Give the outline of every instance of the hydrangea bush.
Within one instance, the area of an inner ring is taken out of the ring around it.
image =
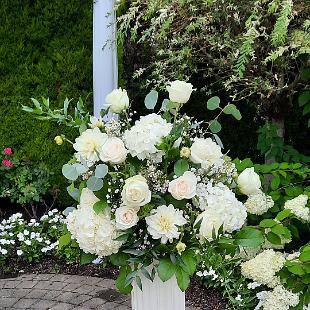
[[[240,120],[241,114],[232,103],[220,108],[220,100],[217,96],[208,100],[207,109],[219,111],[218,117],[210,121],[200,122],[179,112],[188,101],[194,89],[191,84],[180,81],[173,81],[167,87],[170,99],[164,99],[158,108],[158,92],[152,91],[145,97],[145,106],[153,112],[134,121],[136,112],[130,110],[130,101],[125,90],[119,89],[108,95],[106,108],[101,116],[106,118],[106,112],[111,111],[118,115],[105,121],[101,118],[85,116],[82,122],[74,122],[81,132],[72,144],[75,153],[72,159],[63,166],[62,172],[69,181],[68,192],[77,202],[77,208],[72,210],[66,218],[68,232],[60,240],[60,248],[75,240],[83,253],[83,261],[91,261],[98,256],[121,268],[116,284],[121,292],[129,293],[135,283],[142,289],[141,276],[147,277],[152,282],[157,274],[163,282],[175,276],[181,290],[186,290],[192,276],[197,275],[205,284],[210,278],[223,284],[228,291],[240,287],[240,292],[229,293],[229,298],[236,309],[253,309],[254,301],[257,309],[300,309],[309,304],[309,239],[297,237],[298,233],[309,233],[309,187],[292,187],[295,172],[301,183],[308,181],[309,169],[295,166],[275,164],[271,167],[255,165],[250,161],[231,160],[224,152],[221,142],[217,134],[220,130],[219,116],[226,113]],[[262,175],[273,173],[272,183],[268,185]],[[59,145],[68,140],[63,136],[58,136],[55,141]],[[235,274],[249,286],[243,290]],[[281,194],[291,188],[290,196]],[[291,285],[298,280],[299,285]],[[220,259],[223,263],[217,264]]]

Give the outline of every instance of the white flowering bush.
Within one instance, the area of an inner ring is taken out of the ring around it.
[[[67,232],[59,239],[59,248],[75,241],[82,252],[83,263],[93,261],[96,257],[120,267],[120,273],[116,285],[121,292],[130,293],[134,281],[142,290],[141,275],[153,281],[156,273],[163,282],[175,276],[181,290],[186,290],[192,276],[197,275],[202,282],[210,279],[227,288],[229,299],[237,309],[247,309],[248,305],[267,308],[272,297],[281,295],[284,289],[291,292],[292,300],[286,305],[295,306],[298,295],[298,306],[305,306],[309,298],[306,285],[298,287],[298,292],[287,283],[288,277],[284,272],[294,273],[289,265],[286,252],[304,246],[310,240],[296,239],[295,235],[309,227],[309,192],[307,188],[284,199],[280,199],[283,188],[279,188],[278,175],[273,171],[275,179],[265,194],[263,190],[264,180],[262,174],[270,173],[272,169],[281,169],[278,164],[270,170],[248,161],[231,160],[225,153],[217,133],[222,129],[218,119],[221,114],[228,114],[239,120],[241,116],[235,105],[231,104],[221,107],[219,97],[213,97],[207,101],[206,108],[220,113],[213,120],[201,122],[181,113],[183,105],[188,104],[193,88],[192,84],[176,81],[168,84],[169,99],[165,99],[158,105],[159,94],[153,90],[146,96],[145,104],[150,114],[136,118],[136,113],[131,110],[127,92],[120,89],[108,95],[106,108],[99,119],[87,115],[79,125],[79,136],[72,143],[75,153],[71,160],[63,166],[62,172],[69,182],[68,193],[76,200],[77,205],[66,218]],[[309,275],[309,257],[304,254],[297,257],[304,266],[290,260],[302,269],[303,275]],[[109,110],[119,115],[103,122]],[[232,294],[231,289],[236,290],[242,281],[246,283],[240,291]],[[289,178],[288,165],[285,172],[281,170],[281,176]],[[259,292],[266,292],[264,301],[260,296]],[[63,136],[59,136],[64,141],[69,141]],[[303,283],[310,278],[302,278]]]
[[[63,234],[64,216],[55,209],[52,210],[38,220],[32,219],[28,221],[24,219],[21,213],[14,214],[7,219],[3,219],[0,223],[0,267],[5,268],[6,263],[14,261],[22,261],[33,262],[38,261],[48,255],[55,255],[56,251],[58,248],[58,239]]]

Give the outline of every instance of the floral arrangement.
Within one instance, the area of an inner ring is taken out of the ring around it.
[[[226,277],[232,276],[233,270],[219,275],[214,257],[220,258],[223,265],[238,267],[241,276],[248,281],[248,289],[257,293],[257,309],[301,309],[310,303],[309,280],[310,247],[307,239],[296,238],[299,231],[309,231],[310,214],[309,203],[310,187],[292,189],[289,198],[282,199],[277,189],[282,181],[289,187],[291,181],[289,164],[274,164],[272,168],[257,166],[248,161],[231,160],[223,151],[223,146],[217,134],[221,128],[219,118],[223,113],[240,119],[241,115],[235,105],[229,104],[221,108],[219,97],[212,97],[206,104],[207,109],[220,112],[212,121],[200,122],[179,112],[189,100],[194,90],[192,84],[181,81],[173,81],[167,87],[170,99],[164,99],[160,107],[156,107],[159,95],[154,89],[145,97],[145,107],[153,112],[138,119],[135,111],[131,111],[129,98],[125,90],[117,89],[107,96],[105,109],[99,119],[84,113],[75,118],[67,115],[68,104],[54,117],[48,105],[37,103],[34,109],[25,107],[29,111],[44,117],[69,124],[80,129],[80,135],[72,142],[62,135],[56,137],[55,141],[59,146],[66,141],[72,144],[75,153],[73,157],[62,169],[63,174],[70,182],[67,191],[77,202],[78,206],[67,215],[66,222],[68,231],[59,241],[60,248],[74,240],[83,252],[83,262],[93,261],[97,256],[121,268],[116,284],[122,293],[130,293],[134,283],[142,289],[142,275],[152,282],[157,274],[163,282],[175,276],[181,290],[186,290],[193,275],[204,280],[209,278],[227,285]],[[273,174],[272,192],[265,194],[262,189],[262,177],[258,174],[259,170]],[[254,301],[249,297],[248,304],[239,293],[234,300],[239,309],[248,309],[247,305]],[[309,169],[305,168],[297,174],[303,178],[309,174]],[[115,117],[107,117],[107,112],[114,112]],[[301,169],[299,165],[294,164],[292,169]],[[288,244],[293,245],[286,251]]]

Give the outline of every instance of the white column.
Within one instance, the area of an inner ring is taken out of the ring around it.
[[[115,14],[112,13],[115,0],[95,0],[93,10],[93,81],[94,103],[94,115],[99,116],[100,111],[103,107],[106,95],[116,88],[117,88],[118,75],[117,62],[117,50],[114,44],[110,45],[113,41],[115,43],[116,34],[115,33]]]

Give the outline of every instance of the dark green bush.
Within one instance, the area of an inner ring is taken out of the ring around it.
[[[25,158],[35,162],[43,162],[56,173],[51,183],[59,184],[61,188],[65,188],[61,174],[61,166],[69,159],[71,152],[69,146],[63,146],[59,147],[54,144],[53,137],[64,130],[56,125],[46,122],[40,122],[21,110],[21,104],[28,105],[32,96],[38,98],[42,96],[49,97],[53,107],[58,108],[67,96],[77,98],[81,95],[84,99],[92,92],[92,0],[73,0],[69,1],[59,0],[50,1],[46,0],[1,0],[0,5],[1,17],[0,36],[0,132],[0,146],[9,146],[13,148],[19,158]],[[70,138],[70,133],[66,128],[66,135]],[[91,97],[88,97],[87,103],[91,104]]]

